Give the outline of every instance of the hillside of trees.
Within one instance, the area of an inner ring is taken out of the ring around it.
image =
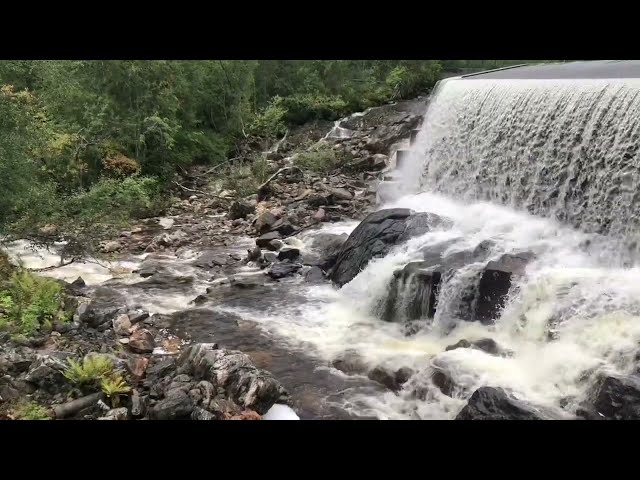
[[[317,119],[336,119],[349,113],[392,100],[410,97],[429,90],[445,71],[495,68],[525,61],[375,61],[371,60],[295,61],[72,61],[0,61],[0,233],[26,237],[49,223],[59,227],[107,223],[147,213],[161,206],[163,189],[177,170],[197,163],[215,165],[231,157],[238,143],[249,137],[278,138],[291,126]]]

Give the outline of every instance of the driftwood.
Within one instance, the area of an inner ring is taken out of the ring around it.
[[[61,419],[71,416],[83,409],[91,406],[100,400],[103,400],[105,396],[103,392],[97,392],[61,405],[52,406],[52,411],[56,419]]]
[[[197,193],[205,195],[209,195],[208,193],[201,191],[193,189],[191,189],[182,185],[176,181],[173,182],[173,183],[181,188],[186,191],[190,192]]]
[[[258,198],[264,198],[266,195],[268,185],[278,176],[282,173],[286,171],[297,171],[304,175],[304,172],[299,167],[293,166],[288,167],[284,167],[280,169],[276,172],[268,179],[258,188]]]

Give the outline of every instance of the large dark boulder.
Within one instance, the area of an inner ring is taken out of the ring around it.
[[[474,392],[466,405],[456,417],[456,420],[539,420],[543,419],[535,410],[525,403],[512,397],[504,390],[500,388],[486,387],[481,387]]]
[[[443,219],[435,214],[427,213],[416,213],[409,209],[396,208],[381,210],[368,215],[351,234],[343,246],[337,258],[336,263],[330,274],[330,279],[340,287],[349,282],[363,270],[372,259],[386,255],[393,246],[404,242],[411,238],[428,232],[432,228],[443,223]]]
[[[76,312],[79,321],[86,324],[91,327],[96,327],[112,320],[120,313],[125,313],[127,305],[127,300],[124,294],[108,287],[103,286],[97,288],[92,295],[89,303],[80,304]]]
[[[632,376],[599,375],[595,384],[590,391],[588,397],[593,404],[597,412],[607,419],[626,420],[634,419],[635,420],[640,419],[640,378]]]

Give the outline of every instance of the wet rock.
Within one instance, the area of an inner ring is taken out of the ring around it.
[[[600,374],[597,378],[595,383],[588,393],[588,398],[597,412],[607,419],[624,420],[635,420],[640,419],[640,378],[633,376],[621,376]]]
[[[361,356],[355,350],[348,350],[331,359],[330,365],[334,368],[348,374],[365,374],[368,368]]]
[[[130,311],[128,314],[131,324],[135,324],[143,321],[149,318],[149,312],[143,311]]]
[[[395,372],[391,371],[384,367],[379,366],[376,367],[367,374],[368,378],[379,383],[383,385],[390,390],[397,391],[401,389],[401,384],[398,383]]]
[[[99,287],[93,292],[90,302],[81,304],[75,312],[79,321],[86,324],[91,327],[95,328],[102,324],[111,320],[126,306],[126,297],[121,293],[108,287]]]
[[[320,222],[325,221],[327,217],[326,214],[325,210],[321,208],[319,208],[316,213],[312,216],[312,219],[316,222]]]
[[[351,200],[353,199],[353,195],[347,190],[343,188],[325,187],[328,193],[336,200]]]
[[[168,391],[165,398],[157,403],[152,407],[149,415],[151,419],[158,420],[169,420],[188,419],[194,409],[193,403],[190,397],[181,389],[177,389]]]
[[[193,377],[207,381],[217,388],[223,388],[236,404],[246,409],[250,409],[262,414],[266,413],[271,407],[286,391],[280,384],[269,372],[256,368],[249,357],[241,352],[216,348],[215,344],[195,344],[186,349],[180,357],[178,364],[181,370],[190,373]]]
[[[282,248],[284,244],[285,243],[278,239],[273,239],[275,240],[271,240],[267,245],[266,248],[271,251],[276,252]]]
[[[78,278],[71,283],[71,287],[72,287],[75,289],[81,289],[85,287],[87,285],[86,284],[82,277],[80,275]]]
[[[277,263],[272,266],[269,272],[269,276],[274,279],[279,279],[287,277],[292,275],[302,268],[302,265],[293,263]]]
[[[129,416],[129,413],[126,407],[122,407],[120,408],[112,409],[108,411],[106,415],[97,419],[101,420],[127,420]]]
[[[471,348],[471,344],[468,340],[464,339],[459,340],[456,344],[450,345],[445,348],[445,351],[449,351],[454,350],[460,348]]]
[[[124,314],[114,319],[112,322],[113,329],[115,334],[119,336],[125,336],[129,335],[132,324],[130,320],[128,315]]]
[[[256,220],[254,224],[254,228],[255,228],[257,232],[263,234],[272,230],[272,226],[278,221],[278,217],[268,211],[261,214]]]
[[[280,239],[281,237],[280,233],[276,232],[271,232],[264,234],[257,238],[256,241],[256,245],[260,248],[268,248],[269,245],[271,241],[276,239]]]
[[[425,262],[411,262],[400,270],[395,271],[389,287],[389,293],[385,302],[382,318],[387,321],[409,321],[435,317],[437,295],[441,280],[441,273],[430,266]]]
[[[198,258],[193,264],[201,268],[212,268],[218,266],[226,266],[229,262],[229,256],[225,254],[216,253],[215,251],[209,251],[202,253]]]
[[[255,213],[255,206],[247,202],[241,201],[235,201],[231,206],[229,211],[228,218],[232,220],[240,219],[244,219],[248,215]]]
[[[293,261],[297,259],[298,258],[300,254],[300,250],[296,248],[292,247],[284,247],[279,251],[278,255],[278,259],[282,261],[283,260],[289,260]]]
[[[484,351],[492,355],[499,355],[501,352],[501,350],[497,343],[491,338],[484,338],[477,341],[473,342],[473,346],[480,350]]]
[[[248,250],[248,254],[247,261],[255,261],[259,260],[262,256],[262,252],[259,246],[257,246],[251,250]]]
[[[128,346],[132,352],[141,354],[146,353],[152,353],[155,347],[155,342],[154,338],[152,334],[149,330],[145,329],[141,329],[136,331],[131,335],[130,340]]]
[[[428,213],[415,213],[408,209],[397,208],[378,211],[367,216],[356,228],[342,247],[330,276],[331,280],[338,285],[342,286],[352,280],[372,259],[386,255],[393,245],[402,243],[412,237],[426,233],[432,228],[445,222],[438,216]]]
[[[239,276],[231,278],[231,285],[236,288],[247,289],[259,287],[264,285],[264,279],[257,277],[259,276]]]
[[[310,237],[305,239],[305,243],[311,251],[311,254],[305,252],[303,256],[303,263],[307,265],[317,266],[326,271],[333,267],[341,251],[342,247],[348,238],[347,234],[318,233]]]
[[[474,392],[466,405],[456,417],[456,420],[539,420],[543,418],[527,404],[510,396],[506,391],[500,388],[486,387],[481,387]]]
[[[143,278],[147,278],[157,274],[163,274],[168,272],[168,270],[159,260],[155,259],[145,259],[138,268],[135,272]]]
[[[505,353],[493,339],[489,338],[485,338],[472,342],[465,339],[459,340],[456,344],[450,345],[446,347],[445,351],[449,351],[454,350],[460,348],[474,348],[485,352],[492,355],[500,355]]]
[[[271,227],[273,231],[276,231],[285,237],[292,235],[296,232],[296,229],[289,221],[279,220]]]
[[[445,395],[449,396],[453,396],[456,386],[455,382],[451,378],[448,373],[442,370],[437,369],[432,372],[431,376],[431,380],[434,385]]]
[[[415,372],[411,368],[407,367],[402,367],[396,371],[394,377],[395,375],[395,383],[401,387],[404,384],[413,376]]]
[[[324,274],[322,270],[317,266],[313,266],[305,273],[304,277],[306,282],[313,283],[319,283],[324,281]]]
[[[265,252],[263,256],[264,260],[269,263],[273,263],[278,260],[278,254],[272,251],[268,251],[270,252]]]

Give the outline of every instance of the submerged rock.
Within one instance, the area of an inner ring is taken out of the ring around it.
[[[466,405],[456,417],[456,420],[540,420],[543,418],[527,404],[510,396],[506,391],[500,388],[486,387],[481,387],[474,392]]]
[[[633,376],[622,376],[608,375],[600,374],[590,391],[588,397],[597,412],[607,419],[624,420],[635,420],[640,419],[640,378]]]

